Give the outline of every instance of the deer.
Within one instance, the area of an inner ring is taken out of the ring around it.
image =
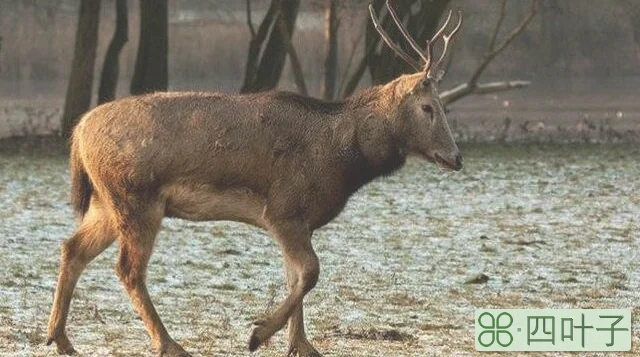
[[[272,235],[282,250],[288,294],[270,315],[253,323],[247,349],[254,351],[287,325],[288,356],[322,356],[307,339],[303,318],[303,299],[315,286],[319,278],[320,264],[312,244],[313,232],[333,220],[343,209],[350,196],[376,178],[391,174],[401,168],[409,155],[417,155],[446,169],[457,171],[462,169],[462,157],[452,134],[439,96],[438,85],[442,72],[438,70],[452,39],[462,25],[462,13],[457,11],[458,23],[446,33],[453,11],[423,49],[414,41],[387,0],[387,11],[420,60],[406,53],[383,29],[371,4],[369,9],[374,26],[386,44],[417,72],[399,77],[386,84],[365,89],[341,101],[330,102],[287,92],[274,91],[242,95],[196,92],[161,92],[124,98],[98,106],[82,116],[73,130],[70,148],[71,204],[78,222],[77,230],[62,244],[58,277],[48,327],[47,345],[55,342],[58,354],[71,354],[75,351],[66,333],[66,324],[73,292],[80,276],[89,262],[117,240],[119,244],[116,271],[145,327],[154,348],[160,356],[190,356],[167,332],[152,302],[145,279],[155,240],[164,216],[194,221],[238,221],[260,228]],[[433,61],[434,46],[440,39],[443,43],[441,56]]]

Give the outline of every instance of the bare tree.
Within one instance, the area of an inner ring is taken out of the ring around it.
[[[82,0],[80,4],[78,23],[76,34],[74,54],[69,82],[67,88],[64,110],[62,118],[62,135],[68,138],[71,134],[72,130],[80,116],[89,109],[91,102],[92,87],[96,53],[100,7],[100,0]]]
[[[98,105],[114,99],[119,73],[119,56],[122,49],[128,40],[128,17],[127,0],[116,0],[116,26],[112,40],[106,52],[103,66],[98,94]]]
[[[251,19],[251,0],[247,0],[247,21],[251,36],[245,70],[245,76],[240,93],[258,92],[272,89],[276,87],[280,79],[284,66],[287,53],[291,53],[292,46],[286,46],[294,31],[300,0],[272,0],[269,9],[256,32]],[[284,31],[279,26],[280,20],[284,25]]]
[[[134,72],[131,84],[131,94],[147,93],[155,91],[163,91],[167,89],[168,83],[168,7],[167,0],[140,0],[140,37]]]
[[[497,22],[489,43],[487,52],[469,80],[465,83],[459,85],[450,90],[441,93],[441,98],[444,105],[450,104],[470,94],[482,94],[503,91],[515,88],[521,88],[530,84],[530,82],[520,80],[495,82],[489,83],[478,83],[479,78],[494,58],[504,50],[518,35],[524,31],[536,14],[537,0],[532,0],[531,4],[531,8],[528,14],[509,34],[503,41],[498,44],[497,39],[499,33],[506,15],[506,7],[507,1],[503,0]]]
[[[338,66],[338,6],[336,0],[326,0],[325,11],[325,50],[324,71],[325,69],[323,91],[322,97],[326,100],[331,100],[335,98]]]
[[[288,53],[296,85],[300,94],[308,95],[308,91],[305,83],[303,70],[301,65],[296,51],[292,41],[291,35],[288,31],[286,24],[282,19],[277,21],[278,30],[280,31],[287,53]]]
[[[342,98],[348,97],[354,93],[366,70],[367,66],[367,58],[373,55],[373,52],[376,50],[377,44],[376,42],[371,42],[365,45],[364,54],[351,75],[347,77],[349,72],[352,59],[355,54],[355,49],[350,57],[343,76],[343,80],[341,85],[340,96]],[[383,17],[381,16],[381,23],[384,24],[388,23],[389,16]]]

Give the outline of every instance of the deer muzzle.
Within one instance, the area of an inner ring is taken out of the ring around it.
[[[462,156],[459,152],[454,155],[452,155],[448,158],[438,153],[434,154],[435,161],[441,166],[454,171],[460,171],[463,166],[463,161]]]

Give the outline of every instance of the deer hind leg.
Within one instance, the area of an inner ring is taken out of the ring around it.
[[[120,217],[120,252],[116,268],[118,274],[136,310],[141,318],[152,341],[153,346],[158,352],[160,356],[190,356],[182,347],[171,338],[161,320],[152,302],[146,286],[146,271],[157,233],[164,215],[164,204],[158,203],[153,203],[141,209],[131,210],[136,214],[129,214]]]
[[[315,286],[319,275],[319,262],[311,244],[311,232],[299,224],[284,223],[277,226],[272,230],[283,250],[283,254],[291,285],[289,294],[285,299],[270,316],[263,320],[255,322],[256,327],[253,331],[249,341],[249,350],[254,351],[277,331],[283,328],[289,318],[296,314],[294,321],[299,334],[299,328],[302,324],[302,304],[304,296]],[[297,354],[301,355],[302,349],[311,346],[307,343],[303,345],[297,338]],[[311,348],[307,355],[312,356],[315,349]]]
[[[113,228],[108,214],[94,195],[88,210],[75,233],[62,245],[59,273],[55,295],[48,326],[48,334],[47,345],[56,342],[58,354],[73,354],[74,350],[65,332],[65,327],[73,292],[79,277],[89,262],[107,248],[116,239],[116,232]]]

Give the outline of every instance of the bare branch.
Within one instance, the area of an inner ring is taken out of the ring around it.
[[[247,57],[247,61],[245,65],[245,75],[241,91],[251,87],[254,83],[258,70],[258,64],[261,58],[261,52],[263,49],[263,45],[271,28],[275,18],[278,14],[278,7],[275,1],[270,6],[256,33],[252,33],[252,37],[249,43],[249,47]],[[251,30],[253,27],[252,22],[248,19],[250,31],[255,31],[255,29]],[[250,10],[248,14],[250,17]],[[250,0],[247,1],[248,4]]]
[[[304,74],[298,57],[294,47],[291,40],[291,36],[287,28],[286,24],[282,18],[281,18],[277,20],[276,19],[278,28],[282,36],[283,40],[285,46],[290,59],[295,81],[299,92],[303,95],[308,96],[308,91],[304,79]]]
[[[326,100],[331,100],[335,98],[338,69],[338,7],[336,1],[332,0],[326,0],[324,9],[325,15],[325,36],[324,77],[322,93],[322,98]]]
[[[340,82],[338,86],[337,94],[340,98],[344,92],[344,87],[347,82],[347,77],[349,73],[358,48],[361,41],[364,36],[366,31],[365,26],[360,26],[361,30],[360,31],[351,44],[351,50],[348,57],[345,65],[343,69],[339,78],[341,78]]]
[[[105,103],[114,99],[118,80],[119,70],[119,57],[122,50],[128,40],[128,13],[126,0],[118,0],[115,2],[116,8],[116,26],[113,37],[107,49],[103,64],[98,92],[98,104]]]
[[[246,3],[246,8],[247,24],[249,28],[251,36],[252,39],[256,37],[256,32],[252,22],[251,9],[251,0],[247,0]]]
[[[493,59],[507,47],[529,24],[535,15],[537,6],[537,0],[532,0],[530,13],[523,19],[519,25],[515,27],[503,42],[499,45],[495,45],[497,35],[504,20],[506,8],[506,0],[502,5],[500,14],[489,44],[489,50],[478,67],[473,74],[468,82],[457,86],[450,90],[442,92],[440,96],[444,105],[450,104],[465,96],[472,94],[483,94],[504,91],[516,88],[520,88],[528,86],[530,82],[521,80],[497,82],[482,84],[477,83],[478,79]]]
[[[347,79],[347,71],[344,72],[340,91],[339,92],[339,98],[345,98],[353,94],[367,67],[367,59],[372,56],[376,49],[379,41],[371,41],[363,50],[363,55],[351,76]],[[384,14],[380,17],[380,21],[383,25],[387,25],[389,21],[389,17]],[[360,34],[360,37],[364,36],[367,30],[363,30]],[[359,43],[359,38],[358,40],[354,43]],[[355,54],[355,44],[353,54]],[[368,20],[365,20],[365,25],[366,23]]]
[[[441,101],[445,106],[456,101],[461,98],[470,94],[485,94],[506,91],[512,89],[527,87],[532,82],[520,80],[515,80],[513,81],[491,82],[490,83],[478,84],[473,88],[466,83],[457,86],[452,89],[445,91],[440,94]]]
[[[470,87],[474,87],[477,81],[491,61],[511,43],[528,25],[536,14],[537,0],[532,0],[532,4],[531,9],[528,15],[517,27],[513,29],[509,35],[500,45],[495,48],[489,50],[489,52],[485,55],[483,60],[474,73],[468,83]],[[503,22],[500,18],[498,22]]]
[[[346,83],[340,97],[345,98],[353,94],[356,89],[358,84],[362,78],[366,69],[367,65],[367,58],[374,54],[377,43],[373,41],[366,50],[365,53],[353,74],[351,76],[349,80],[344,83]]]
[[[506,8],[507,0],[503,0],[498,20],[495,27],[493,34],[488,47],[490,51],[491,51],[495,49],[495,45],[499,31],[506,16]]]

